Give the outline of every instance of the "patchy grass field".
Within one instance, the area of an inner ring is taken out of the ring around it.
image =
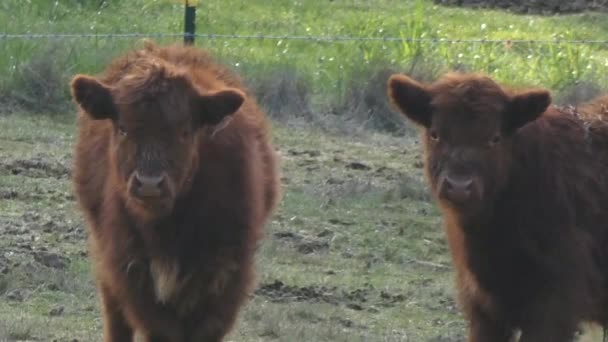
[[[351,137],[322,134],[314,128],[279,125],[274,126],[274,141],[282,156],[284,199],[267,232],[259,257],[259,285],[229,341],[463,341],[464,324],[454,301],[451,266],[437,210],[430,202],[422,181],[420,155],[415,139],[370,135]],[[53,118],[18,114],[0,117],[0,328],[0,341],[100,341],[101,331],[98,303],[87,257],[86,232],[80,215],[76,210],[69,180],[71,153],[75,127],[72,119],[65,116]]]
[[[275,142],[282,156],[285,192],[284,200],[267,231],[267,236],[259,255],[259,288],[245,311],[232,337],[233,341],[419,341],[442,337],[455,339],[462,334],[463,324],[456,312],[451,290],[451,272],[438,216],[433,206],[427,202],[427,195],[420,178],[420,156],[413,140],[370,136],[355,139],[320,134],[313,129],[275,126]],[[100,338],[100,325],[97,300],[86,254],[85,231],[80,214],[76,211],[69,178],[74,125],[71,119],[52,119],[22,115],[11,115],[0,118],[0,199],[0,251],[0,340],[67,340],[94,341]]]
[[[427,79],[449,68],[484,71],[509,84],[543,85],[557,91],[565,101],[587,98],[608,87],[608,46],[592,44],[415,43],[374,41],[326,42],[278,39],[197,39],[197,45],[211,48],[217,56],[242,74],[275,119],[274,141],[282,156],[284,200],[270,225],[259,255],[259,285],[229,340],[236,341],[416,341],[451,342],[464,340],[464,323],[454,301],[452,270],[437,208],[430,202],[422,177],[420,153],[414,134],[388,136],[359,129],[364,126],[396,131],[402,121],[387,110],[385,92],[386,76],[393,70],[408,71]],[[2,39],[2,33],[158,33],[178,33],[182,31],[183,8],[174,1],[148,0],[113,1],[73,0],[1,0],[0,9],[0,341],[100,341],[101,331],[98,303],[87,257],[86,231],[75,205],[69,178],[74,132],[74,109],[68,104],[68,81],[76,72],[98,73],[109,60],[137,44],[135,39]],[[590,13],[551,17],[519,15],[496,11],[447,8],[433,5],[431,0],[235,1],[205,0],[198,10],[197,33],[259,35],[396,37],[450,39],[606,39],[608,27],[605,15]],[[601,341],[598,331],[587,334],[583,341]],[[342,134],[327,133],[318,126],[339,130]],[[158,42],[172,42],[180,38],[164,38]],[[316,124],[297,124],[302,119]],[[374,125],[375,116],[385,117]]]

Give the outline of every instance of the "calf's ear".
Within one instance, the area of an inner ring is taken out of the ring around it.
[[[426,87],[418,82],[404,75],[396,74],[390,77],[388,81],[388,96],[390,100],[401,112],[415,123],[428,128],[431,124],[431,112],[430,108],[431,96]]]
[[[215,92],[199,95],[195,102],[195,109],[200,118],[202,124],[213,125],[217,124],[223,120],[226,117],[235,113],[241,106],[245,100],[245,95],[241,90],[234,88],[227,88]]]
[[[531,90],[512,96],[509,102],[505,119],[506,129],[509,132],[513,132],[520,128],[526,124],[537,119],[546,111],[552,100],[549,92],[541,89],[537,89],[535,90]]]
[[[73,99],[77,102],[82,109],[88,113],[90,117],[97,120],[106,119],[115,119],[117,116],[116,108],[112,97],[111,90],[109,87],[96,79],[92,77],[84,75],[76,75],[71,82],[71,90]]]

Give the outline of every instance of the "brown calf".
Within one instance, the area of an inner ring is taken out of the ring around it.
[[[550,94],[544,90],[509,91],[483,75],[450,73],[431,84],[421,84],[403,75],[393,75],[388,82],[389,97],[406,116],[421,127],[421,139],[424,145],[427,179],[441,209],[457,275],[457,283],[464,312],[469,323],[469,341],[508,341],[521,331],[520,341],[571,341],[580,323],[586,321],[607,324],[608,314],[608,123],[582,115],[573,115],[549,106],[551,102]]]
[[[221,341],[230,329],[252,285],[254,253],[264,225],[279,198],[278,172],[266,118],[235,75],[214,62],[203,52],[194,48],[181,46],[159,47],[149,43],[146,48],[129,53],[113,62],[99,79],[78,74],[72,81],[73,97],[80,107],[78,139],[75,152],[74,183],[78,201],[88,220],[91,252],[103,307],[105,341],[131,341],[136,330],[146,336],[149,341]]]

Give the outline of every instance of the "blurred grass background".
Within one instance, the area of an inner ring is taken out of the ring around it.
[[[495,10],[479,10],[437,6],[429,0],[392,1],[388,0],[368,0],[300,1],[275,0],[228,1],[200,1],[197,10],[197,33],[258,36],[397,37],[435,40],[431,41],[326,41],[279,39],[196,38],[196,45],[211,49],[218,59],[229,64],[244,76],[273,116],[326,120],[336,115],[369,128],[403,132],[404,122],[387,110],[384,88],[387,75],[395,71],[408,72],[426,81],[449,69],[483,71],[508,84],[545,86],[556,92],[561,102],[574,102],[594,95],[607,87],[608,44],[532,43],[486,42],[471,43],[455,41],[473,39],[498,40],[608,40],[608,22],[603,14],[590,12],[577,14],[544,16],[521,15]],[[139,38],[0,39],[0,110],[6,112],[19,108],[40,113],[64,111],[69,99],[68,80],[74,73],[99,73],[110,59],[137,45]],[[183,29],[183,5],[179,1],[157,0],[66,0],[58,1],[36,0],[3,0],[0,4],[0,33],[159,33],[180,34]],[[156,39],[160,43],[181,41],[181,36]]]

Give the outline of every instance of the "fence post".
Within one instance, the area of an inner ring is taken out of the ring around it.
[[[185,3],[184,29],[184,45],[192,45],[194,42],[195,26],[195,22],[196,8],[194,4],[190,5],[188,0],[186,0]]]

